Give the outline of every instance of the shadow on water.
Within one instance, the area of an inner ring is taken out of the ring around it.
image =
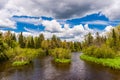
[[[84,61],[79,59],[80,53],[73,53],[72,56],[72,63],[70,64],[58,64],[53,62],[51,57],[49,56],[41,58],[38,58],[34,60],[32,64],[24,66],[25,67],[11,67],[10,63],[9,62],[3,63],[0,64],[0,80],[120,80],[120,70],[115,70],[105,67],[104,67],[100,65],[89,62]]]

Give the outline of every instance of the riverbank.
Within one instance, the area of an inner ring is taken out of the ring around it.
[[[97,58],[93,57],[83,54],[79,57],[82,59],[86,61],[90,61],[98,64],[102,64],[104,66],[111,67],[109,68],[116,69],[120,69],[120,57],[112,58],[105,58],[107,59],[103,58]]]

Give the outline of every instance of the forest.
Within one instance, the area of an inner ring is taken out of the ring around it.
[[[51,39],[45,39],[43,34],[40,34],[38,37],[28,36],[27,37],[22,34],[22,32],[18,35],[14,34],[16,33],[10,33],[12,32],[8,31],[5,33],[0,33],[0,62],[7,61],[11,61],[11,64],[14,66],[18,66],[25,65],[31,63],[34,58],[41,56],[48,56],[48,55],[53,57],[55,62],[66,63],[70,63],[71,61],[71,52],[78,52],[82,50],[82,47],[80,42],[74,42],[60,41],[62,40],[54,35],[53,35]]]
[[[16,33],[10,33],[12,32],[8,31],[5,33],[0,33],[0,62],[9,61],[10,61],[12,66],[19,66],[29,64],[31,63],[34,58],[41,56],[52,56],[54,61],[57,63],[71,63],[71,52],[82,52],[82,55],[81,53],[80,58],[86,61],[89,61],[106,66],[116,69],[120,69],[120,62],[119,64],[120,58],[120,26],[118,26],[114,28],[110,30],[112,31],[106,33],[106,35],[102,36],[97,32],[94,38],[91,33],[88,33],[85,37],[84,41],[80,42],[76,42],[70,41],[72,42],[63,41],[55,35],[51,36],[53,37],[49,39],[45,39],[44,35],[42,34],[38,34],[40,35],[35,37],[33,36],[24,36],[22,32],[18,35],[14,34]]]

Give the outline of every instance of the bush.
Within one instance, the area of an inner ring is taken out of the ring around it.
[[[114,58],[115,56],[115,52],[109,47],[105,45],[100,46],[102,47],[91,46],[86,49],[85,48],[83,52],[85,55],[92,56],[98,58]]]
[[[17,47],[16,48],[12,48],[7,51],[6,51],[6,55],[9,57],[9,59],[13,61],[13,64],[17,64],[18,63],[19,66],[19,63],[23,64],[23,62],[31,62],[33,59],[39,56],[44,56],[46,54],[44,52],[42,49],[29,49],[29,48],[24,48],[24,49],[23,48]],[[18,62],[16,63],[16,62]],[[15,62],[15,63],[14,63]]]
[[[52,50],[51,49],[51,54],[54,58],[61,59],[70,59],[71,57],[71,53],[70,55],[71,51],[70,50],[61,48],[56,48]]]

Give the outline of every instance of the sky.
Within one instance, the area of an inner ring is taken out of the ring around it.
[[[118,0],[74,0],[0,0],[0,30],[1,32],[5,32],[8,30],[9,30],[14,33],[18,34],[22,31],[25,36],[33,35],[31,36],[37,36],[41,33],[43,33],[44,34],[46,39],[52,37],[52,35],[55,35],[63,40],[72,41],[82,41],[84,40],[84,36],[90,32],[91,32],[93,36],[94,36],[97,31],[98,33],[99,31],[100,35],[105,35],[105,33],[109,32],[109,31],[120,23],[120,11],[119,9],[120,5],[120,1]]]

